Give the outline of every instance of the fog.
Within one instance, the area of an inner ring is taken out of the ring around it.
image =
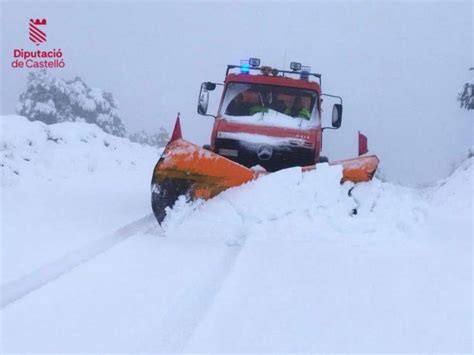
[[[369,136],[369,150],[381,158],[381,171],[387,179],[409,185],[428,184],[447,176],[458,162],[465,157],[473,142],[473,113],[460,109],[456,100],[457,92],[472,75],[468,70],[473,64],[473,6],[471,1],[419,2],[255,2],[229,3],[195,2],[34,2],[2,2],[1,7],[1,114],[13,113],[19,96],[25,86],[28,69],[12,69],[11,64],[14,47],[32,50],[37,47],[28,40],[28,18],[46,18],[48,41],[40,49],[63,49],[66,68],[52,70],[52,74],[67,79],[80,76],[91,86],[111,91],[120,103],[120,113],[128,130],[157,131],[161,125],[171,131],[178,110],[181,114],[184,137],[201,145],[208,142],[213,118],[196,115],[196,104],[200,83],[204,81],[223,82],[226,64],[238,64],[240,60],[253,56],[262,59],[262,64],[280,68],[288,66],[290,61],[299,61],[322,74],[322,91],[344,97],[343,125],[338,131],[325,131],[323,151],[332,159],[348,158],[357,155],[357,130]],[[212,93],[216,100],[220,94],[217,90]]]

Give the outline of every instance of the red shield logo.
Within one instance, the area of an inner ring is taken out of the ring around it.
[[[46,19],[30,19],[29,24],[29,39],[38,46],[41,42],[42,43],[46,42],[46,35],[44,27],[47,23]],[[38,27],[42,26],[42,28],[41,29]]]

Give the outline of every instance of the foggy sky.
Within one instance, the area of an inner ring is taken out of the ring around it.
[[[67,79],[80,76],[91,86],[111,91],[120,103],[120,113],[129,132],[139,130],[157,131],[160,125],[171,131],[177,111],[181,112],[183,133],[186,138],[200,144],[208,143],[213,118],[196,115],[196,104],[200,83],[204,81],[223,82],[226,64],[238,64],[239,60],[253,56],[261,58],[263,64],[280,68],[292,61],[300,61],[323,75],[323,92],[341,95],[344,99],[343,125],[339,131],[325,131],[323,151],[333,160],[357,155],[357,130],[363,131],[369,138],[369,149],[381,158],[381,170],[388,179],[410,185],[431,183],[449,174],[454,163],[459,162],[473,143],[473,112],[461,110],[456,99],[457,92],[472,75],[467,69],[473,66],[473,9],[471,1],[422,2],[418,1],[388,2],[254,2],[232,3],[194,2],[1,2],[1,114],[13,113],[19,95],[25,87],[27,69],[11,69],[13,48],[36,49],[27,36],[28,18],[47,18],[47,42],[41,49],[62,49],[67,68],[52,70],[52,74]],[[220,94],[217,90],[211,94],[217,99]]]

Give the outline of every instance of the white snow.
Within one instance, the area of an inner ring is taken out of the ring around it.
[[[1,241],[2,269],[1,278],[3,283],[17,279],[53,260],[109,233],[149,212],[149,187],[151,172],[160,152],[148,146],[143,146],[105,133],[94,125],[82,123],[62,123],[48,126],[40,122],[30,122],[23,116],[0,116],[0,128],[1,204],[2,230]]]
[[[56,127],[21,121],[22,126],[8,140],[1,158],[21,174],[8,172],[2,198],[2,294],[6,291],[4,276],[17,281],[17,288],[35,285],[28,294],[6,305],[0,312],[2,323],[1,352],[131,352],[217,352],[292,352],[429,353],[433,352],[472,353],[472,227],[473,175],[472,158],[466,161],[451,177],[428,189],[412,189],[375,179],[368,183],[339,185],[342,167],[319,164],[315,170],[304,173],[295,168],[264,176],[240,187],[227,190],[211,200],[186,203],[182,197],[169,212],[162,229],[152,221],[142,220],[135,230],[102,239],[110,230],[149,213],[149,180],[158,153],[120,139],[116,140],[83,124],[71,124],[65,133],[53,135],[59,142],[47,141],[47,130]],[[77,158],[61,167],[60,151]],[[87,161],[96,159],[96,168],[89,172]],[[33,158],[28,165],[20,160],[26,154]],[[13,131],[12,117],[2,118]],[[83,147],[75,137],[89,137]],[[27,144],[30,137],[34,138],[36,151]],[[54,172],[41,167],[49,160]],[[101,141],[110,139],[111,152]],[[20,268],[17,259],[31,266]],[[30,277],[20,278],[26,271]]]
[[[37,102],[35,105],[35,111],[45,114],[52,114],[56,112],[56,110],[54,102],[52,100],[48,100],[48,102],[47,103]]]
[[[292,117],[283,113],[270,109],[265,113],[257,113],[253,115],[247,116],[235,116],[225,115],[224,119],[225,119],[231,122],[242,123],[254,125],[262,125],[266,126],[288,128],[306,130],[319,124],[320,124],[320,120],[313,117],[309,120],[302,118],[296,117]]]

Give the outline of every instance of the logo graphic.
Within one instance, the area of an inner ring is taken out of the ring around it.
[[[46,42],[46,34],[44,31],[44,27],[42,31],[39,27],[40,26],[44,26],[48,23],[46,19],[30,19],[29,24],[29,39],[38,46],[41,42],[42,43]]]
[[[61,47],[48,50],[42,50],[38,49],[34,50],[21,48],[13,48],[13,59],[11,63],[12,68],[44,69],[63,68],[66,66]],[[42,43],[47,42],[47,37],[45,27],[48,24],[46,19],[31,19],[29,21],[29,38],[37,47]]]
[[[263,161],[266,160],[270,160],[273,155],[273,149],[271,146],[265,145],[260,145],[257,150],[257,155],[259,159]]]

